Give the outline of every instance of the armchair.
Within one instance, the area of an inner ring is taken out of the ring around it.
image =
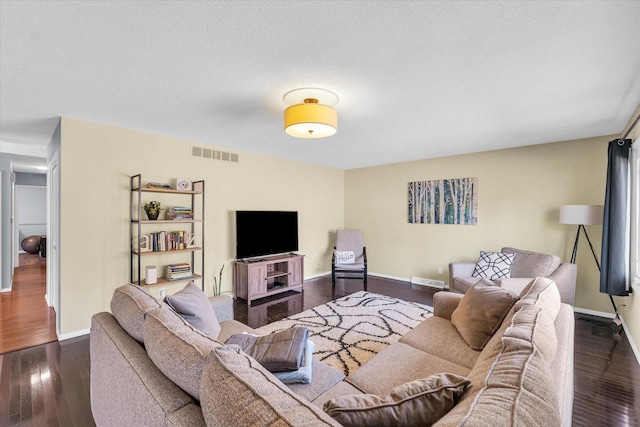
[[[334,246],[334,250],[332,258],[332,285],[335,289],[336,278],[351,279],[362,279],[365,292],[367,289],[367,261],[366,248],[363,243],[362,230],[337,230],[336,235],[336,246]],[[341,263],[336,257],[336,251],[340,252],[345,251],[353,251],[354,255],[353,263]],[[337,274],[348,274],[339,276]]]

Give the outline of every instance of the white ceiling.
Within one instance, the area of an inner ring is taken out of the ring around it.
[[[640,101],[640,1],[490,2],[328,2],[175,2],[27,2],[2,0],[0,6],[0,145],[47,145],[59,115],[187,139],[201,144],[252,152],[345,169],[619,133]],[[326,139],[300,141],[283,133],[283,94],[291,89],[308,86],[326,88],[338,94],[338,134]]]

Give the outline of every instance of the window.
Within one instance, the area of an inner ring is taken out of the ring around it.
[[[630,270],[632,281],[633,291],[640,293],[640,142],[636,142],[633,146],[630,154],[631,158],[631,230]]]

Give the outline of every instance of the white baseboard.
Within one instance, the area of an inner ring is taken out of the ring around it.
[[[639,365],[640,363],[640,351],[637,346],[627,326],[623,316],[620,316],[622,323],[623,328],[628,339],[633,352],[635,356],[638,363]]]
[[[368,275],[371,276],[384,278],[394,280],[401,281],[409,283],[410,282],[410,278],[405,277],[401,277],[384,274],[372,272],[368,272]]]
[[[304,280],[305,282],[315,280],[321,277],[326,276],[331,274],[331,271],[327,271],[325,272],[321,272],[317,274],[305,277]]]
[[[607,318],[613,319],[616,315],[613,313],[599,311],[582,308],[578,307],[574,307],[574,312],[584,314],[592,315]]]
[[[633,338],[627,326],[623,315],[620,314],[619,316],[621,320],[624,331],[629,342],[635,357],[638,363],[640,364],[640,351]],[[607,318],[613,319],[616,315],[613,313],[604,312],[581,308],[577,307],[574,307],[574,311],[577,313],[592,315]]]
[[[85,330],[81,330],[63,334],[59,334],[58,337],[58,341],[62,341],[78,337],[80,336],[87,335],[90,333],[90,329],[83,329]]]

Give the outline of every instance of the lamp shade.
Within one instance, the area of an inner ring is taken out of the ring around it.
[[[559,222],[562,224],[585,225],[601,225],[603,222],[603,217],[604,205],[564,205],[560,207]]]
[[[284,119],[285,132],[289,135],[301,138],[324,138],[335,134],[337,130],[337,111],[330,106],[318,104],[316,100],[305,100],[305,103],[291,106],[285,110]]]
[[[317,88],[299,88],[287,92],[283,97],[283,101],[289,106],[284,113],[284,125],[285,131],[288,135],[300,138],[322,138],[334,135],[337,131],[337,113],[333,106],[338,102],[338,98],[336,94],[325,89]]]

